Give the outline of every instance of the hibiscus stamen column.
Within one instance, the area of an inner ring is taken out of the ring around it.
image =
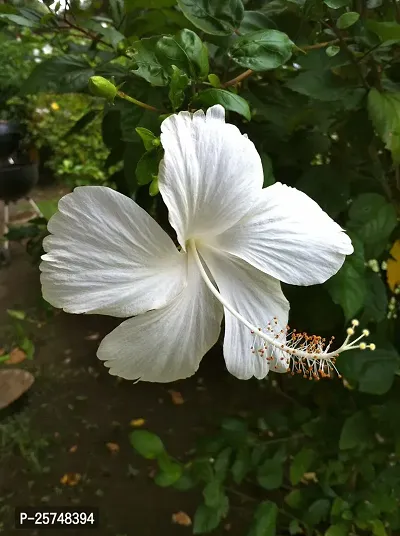
[[[191,239],[188,243],[188,248],[193,255],[196,264],[205,283],[214,296],[224,307],[228,311],[254,335],[254,342],[251,348],[252,354],[256,353],[263,357],[265,352],[268,356],[267,350],[274,350],[275,357],[265,357],[270,361],[276,359],[290,363],[292,372],[301,373],[305,377],[310,379],[330,376],[331,371],[338,373],[335,365],[335,361],[339,354],[349,350],[358,349],[364,350],[366,349],[375,350],[375,344],[368,344],[360,341],[369,335],[368,330],[363,330],[360,336],[351,342],[351,338],[355,333],[355,329],[360,323],[356,320],[352,320],[352,327],[347,328],[347,335],[341,346],[333,351],[329,351],[333,338],[326,344],[322,337],[294,331],[289,331],[289,326],[284,330],[277,331],[278,319],[275,318],[263,329],[254,325],[239,313],[220,293],[210,279],[204,267],[197,250],[195,240]]]

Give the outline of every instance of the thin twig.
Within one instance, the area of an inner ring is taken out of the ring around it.
[[[253,74],[254,70],[249,69],[248,70],[242,73],[233,79],[228,81],[221,86],[224,88],[234,86],[238,84]]]

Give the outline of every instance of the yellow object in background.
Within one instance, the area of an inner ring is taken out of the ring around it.
[[[394,293],[396,287],[400,285],[400,240],[397,240],[393,245],[391,251],[390,249],[390,254],[392,258],[389,258],[387,262],[387,282],[390,288]]]
[[[50,106],[53,111],[57,111],[61,108],[60,107],[57,103],[58,102],[52,102]]]

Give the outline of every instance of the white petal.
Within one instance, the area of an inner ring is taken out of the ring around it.
[[[258,196],[262,188],[263,176],[261,160],[252,142],[240,133],[237,127],[224,122],[224,109],[219,104],[208,109],[206,116],[201,110],[192,115],[187,112],[181,112],[166,119],[161,126],[161,139],[165,152],[164,159],[160,166],[159,179],[159,189],[168,208],[171,225],[175,228],[179,241],[184,249],[186,239],[222,232],[230,227],[246,214]]]
[[[163,306],[176,296],[182,289],[186,280],[186,264],[184,254],[179,253],[170,238],[152,218],[131,199],[108,188],[91,186],[76,188],[73,193],[62,198],[59,203],[59,210],[51,219],[47,227],[51,235],[45,238],[43,245],[46,253],[40,266],[43,296],[51,304],[70,313],[94,313],[125,317]]]
[[[222,317],[222,308],[203,282],[193,260],[188,257],[188,285],[175,299],[164,308],[148,312],[125,321],[102,341],[97,354],[100,359],[106,361],[105,365],[110,368],[110,374],[132,380],[137,379],[153,382],[169,382],[189,377],[195,373],[203,356],[216,342],[219,336]]]
[[[242,258],[260,270],[286,283],[300,285],[310,285],[324,282],[336,273],[342,265],[346,256],[353,252],[351,241],[339,225],[332,220],[312,199],[302,192],[277,182],[262,191],[258,201],[249,214],[235,225],[209,242],[213,246]]]
[[[286,327],[288,318],[289,304],[283,293],[279,282],[236,257],[219,252],[215,249],[204,246],[198,249],[211,272],[223,297],[228,301],[230,305],[246,319],[257,327],[264,327],[276,317],[278,323],[276,327],[277,333]],[[265,354],[251,353],[255,338],[251,331],[236,319],[230,312],[225,309],[225,325],[224,356],[228,370],[239,379],[248,379],[254,376],[260,380],[268,374],[269,369],[279,371],[286,371],[287,363],[277,365],[275,361],[270,364],[267,357],[275,357],[275,352],[270,346]]]

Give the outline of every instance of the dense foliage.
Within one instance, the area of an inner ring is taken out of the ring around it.
[[[76,123],[73,132],[93,136],[100,130],[108,153],[104,169],[117,168],[107,179],[153,214],[168,229],[165,209],[157,187],[158,164],[163,155],[159,140],[160,123],[167,113],[221,104],[229,111],[229,119],[253,140],[262,156],[266,186],[278,180],[301,189],[315,200],[351,234],[355,250],[338,274],[322,286],[305,288],[283,287],[291,303],[291,325],[327,336],[340,333],[354,315],[370,330],[378,349],[374,352],[355,351],[341,356],[337,364],[343,379],[313,383],[290,377],[268,378],[266,398],[281,400],[245,420],[226,419],[216,437],[200,446],[193,459],[184,464],[169,457],[160,439],[148,432],[134,432],[131,443],[140,454],[159,463],[156,484],[185,490],[197,484],[203,485],[204,502],[195,515],[194,533],[210,532],[222,522],[236,496],[249,496],[248,507],[255,512],[248,536],[271,536],[277,533],[341,536],[353,534],[395,535],[400,531],[400,432],[396,421],[400,405],[398,390],[399,353],[398,286],[400,282],[399,210],[400,206],[400,4],[394,0],[111,0],[81,7],[79,2],[68,2],[65,12],[58,4],[32,2],[31,8],[0,4],[0,26],[20,29],[25,40],[38,33],[56,48],[52,56],[38,63],[21,86],[20,98],[49,91],[55,94],[88,93],[89,78],[100,76],[91,87],[98,96]],[[75,39],[59,40],[64,33]]]

